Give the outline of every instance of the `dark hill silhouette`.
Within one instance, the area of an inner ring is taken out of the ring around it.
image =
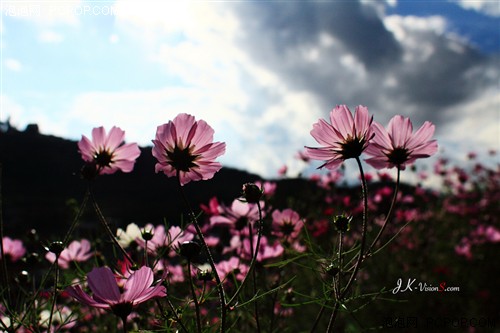
[[[82,200],[85,192],[86,183],[80,176],[80,170],[83,164],[75,141],[39,134],[37,125],[29,125],[24,132],[3,124],[0,130],[0,161],[2,165],[2,184],[3,216],[6,234],[11,235],[20,235],[34,227],[41,234],[64,234],[71,222],[74,211]],[[155,160],[151,153],[151,147],[141,148],[141,154],[136,163],[133,172],[101,176],[94,181],[94,192],[102,210],[110,222],[117,226],[122,226],[132,222],[140,224],[150,223],[159,224],[165,218],[171,223],[177,223],[185,210],[175,180],[154,172]],[[216,196],[223,202],[230,202],[241,193],[242,184],[257,180],[258,176],[242,171],[230,168],[222,168],[211,180],[189,183],[184,187],[193,207],[198,207],[200,203],[207,203],[211,197]],[[98,223],[94,213],[89,205],[80,225],[92,227]]]
[[[37,125],[30,125],[22,132],[5,123],[0,123],[0,162],[2,166],[1,185],[3,216],[6,235],[19,237],[29,232],[32,227],[40,234],[62,237],[68,229],[76,210],[83,198],[86,188],[86,182],[79,176],[83,162],[77,148],[77,142],[51,136],[39,134]],[[100,176],[93,183],[94,192],[101,209],[112,227],[122,227],[132,222],[142,225],[147,223],[160,224],[165,220],[171,224],[179,224],[187,211],[180,194],[176,180],[154,172],[155,160],[151,153],[151,147],[141,148],[141,153],[132,172]],[[261,180],[259,176],[235,169],[224,167],[210,180],[188,183],[184,188],[192,207],[199,212],[199,204],[207,204],[212,197],[217,197],[219,202],[229,204],[240,195],[243,183]],[[277,189],[272,208],[282,209],[290,206],[290,202],[294,202],[293,207],[299,211],[309,211],[313,198],[322,198],[326,190],[317,187],[315,183],[309,180],[300,178],[277,179]],[[79,232],[102,232],[95,213],[89,204],[79,223]],[[340,184],[336,189],[337,193],[359,196],[360,192],[359,186],[350,187]],[[400,190],[404,193],[413,193],[415,188],[401,183]],[[370,189],[386,185],[382,183],[371,183]]]

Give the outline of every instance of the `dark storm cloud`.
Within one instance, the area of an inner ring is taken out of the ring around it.
[[[491,74],[491,70],[498,72],[492,64],[493,60],[482,55],[472,48],[430,29],[407,29],[405,40],[397,40],[392,32],[386,29],[382,16],[375,6],[352,1],[318,2],[246,2],[233,4],[233,9],[239,18],[241,26],[239,45],[251,55],[254,60],[280,76],[291,89],[307,91],[314,94],[327,113],[335,104],[346,104],[351,105],[364,104],[382,116],[380,121],[386,121],[390,115],[397,113],[413,117],[418,123],[428,119],[438,123],[448,119],[449,115],[442,111],[474,97],[486,87],[496,84],[497,77]]]

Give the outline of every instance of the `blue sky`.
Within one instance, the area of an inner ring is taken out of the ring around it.
[[[441,147],[450,154],[476,149],[498,148],[500,133],[499,65],[500,49],[500,5],[498,1],[399,1],[256,2],[252,1],[219,2],[185,1],[1,1],[1,121],[8,119],[20,129],[30,123],[37,123],[42,133],[55,135],[76,140],[96,126],[119,126],[127,132],[127,140],[149,145],[157,126],[167,122],[181,112],[190,113],[208,122],[216,131],[215,140],[227,142],[227,154],[220,159],[226,165],[254,172],[266,177],[276,177],[278,167],[287,164],[292,175],[305,167],[293,157],[305,145],[317,145],[309,134],[314,122],[326,116],[336,104],[366,105],[378,121],[384,124],[396,113],[411,117],[417,128],[426,120],[435,122]]]

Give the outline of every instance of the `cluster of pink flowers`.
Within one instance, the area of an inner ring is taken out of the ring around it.
[[[193,116],[186,114],[180,114],[166,124],[158,126],[155,139],[151,141],[155,144],[151,153],[158,161],[155,167],[156,172],[164,172],[168,177],[178,176],[182,186],[191,181],[204,180],[210,179],[222,166],[214,160],[225,152],[225,143],[213,142],[214,130],[203,120],[196,121]],[[125,132],[119,128],[113,126],[108,134],[102,126],[92,130],[92,141],[85,136],[77,143],[83,159],[96,169],[98,174],[111,174],[117,171],[128,172],[132,171],[135,161],[141,155],[137,144],[133,143],[123,144]]]
[[[117,230],[117,243],[124,252],[128,248],[130,253],[141,253],[142,266],[136,266],[129,262],[122,262],[118,274],[108,267],[93,268],[84,283],[66,288],[67,294],[85,305],[110,311],[122,319],[124,325],[137,306],[153,298],[166,296],[165,280],[170,284],[186,281],[182,266],[173,258],[189,249],[201,249],[197,242],[202,241],[209,255],[212,250],[218,260],[208,265],[195,266],[186,276],[190,278],[215,268],[215,274],[226,288],[236,287],[235,281],[244,281],[253,269],[254,260],[260,263],[283,259],[288,253],[300,253],[308,250],[301,233],[305,230],[305,218],[292,208],[278,209],[267,203],[275,195],[276,183],[262,182],[244,188],[246,202],[236,199],[230,205],[220,204],[215,197],[203,209],[207,217],[201,228],[192,220],[186,228],[149,224],[142,228],[132,223],[124,230]],[[387,129],[375,122],[365,106],[357,106],[354,116],[346,105],[340,105],[330,112],[330,123],[322,119],[313,125],[311,134],[322,147],[307,147],[298,156],[305,161],[312,159],[324,161],[321,166],[330,170],[329,174],[317,179],[326,190],[343,176],[337,170],[344,160],[353,158],[358,160],[363,152],[370,157],[365,161],[377,169],[396,167],[403,170],[417,159],[433,155],[437,150],[437,142],[431,139],[434,133],[434,125],[427,121],[414,133],[410,119],[398,115],[390,120]],[[187,114],[180,114],[172,120],[158,127],[153,142],[152,155],[156,158],[155,173],[163,172],[167,177],[176,177],[180,186],[190,182],[210,179],[223,167],[215,160],[225,152],[225,143],[213,141],[214,130],[204,121]],[[131,172],[141,150],[136,143],[124,143],[125,131],[113,126],[108,133],[103,127],[93,128],[91,140],[84,135],[78,143],[79,151],[86,164],[82,172],[89,179],[118,171]],[[45,258],[51,262],[57,261],[60,268],[67,269],[76,264],[85,262],[94,256],[90,242],[84,239],[71,243],[58,254],[48,252]],[[5,239],[5,252],[15,261],[25,254],[18,243]],[[382,188],[374,198],[370,198],[370,205],[376,206],[392,193]],[[341,199],[354,213],[362,211],[362,203],[352,203],[348,196]],[[274,306],[276,312],[291,315],[292,309],[283,311],[278,301]],[[154,283],[154,274],[163,276],[158,283]],[[279,174],[285,176],[288,169],[284,165]],[[319,230],[313,230],[313,235],[320,235],[325,231]],[[330,204],[337,198],[327,197],[325,201]],[[263,219],[271,223],[264,231]],[[346,238],[346,244],[354,244],[353,238]],[[192,252],[187,262],[191,265]],[[91,295],[84,291],[88,286]],[[222,289],[221,284],[212,287]]]
[[[322,119],[313,125],[311,134],[322,147],[306,147],[306,155],[312,159],[326,161],[320,166],[332,170],[337,169],[345,159],[358,158],[363,152],[372,157],[365,159],[367,163],[378,169],[397,167],[402,170],[419,158],[429,157],[437,152],[437,144],[435,140],[431,140],[436,126],[427,121],[414,133],[410,119],[397,115],[391,119],[386,129],[378,123],[373,121],[373,116],[369,116],[368,109],[363,106],[356,107],[354,118],[349,108],[343,104],[334,108],[330,114],[330,124]]]

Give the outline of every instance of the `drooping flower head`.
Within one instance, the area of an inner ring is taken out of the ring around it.
[[[103,126],[92,129],[92,140],[88,139],[86,136],[82,135],[82,139],[78,142],[78,147],[84,161],[94,165],[99,174],[112,174],[119,170],[126,173],[132,171],[135,161],[140,154],[139,146],[135,143],[122,144],[124,140],[125,132],[117,127],[113,126],[108,134]]]
[[[338,168],[344,160],[359,157],[363,151],[367,148],[369,141],[373,136],[372,124],[373,118],[369,116],[367,108],[361,105],[356,107],[354,118],[346,105],[341,105],[334,108],[329,115],[331,124],[322,119],[315,123],[310,133],[322,147],[306,147],[306,154],[312,159],[326,161],[319,168],[325,167],[331,170]]]
[[[225,152],[225,143],[217,142],[213,142],[213,137],[214,131],[205,121],[201,120],[196,121],[194,116],[186,114],[180,114],[171,121],[165,124],[158,126],[155,139],[152,141],[154,145],[152,152],[153,155],[158,161],[155,166],[156,173],[162,171],[169,177],[175,176],[179,175],[181,185],[184,185],[191,181],[206,180],[212,178],[216,172],[221,169],[222,165],[214,160]]]
[[[106,267],[94,268],[87,276],[87,282],[89,287],[92,292],[92,297],[85,293],[79,285],[75,286],[71,286],[66,289],[68,294],[80,302],[92,307],[110,310],[115,314],[121,318],[126,318],[130,313],[134,307],[155,297],[161,297],[166,296],[166,288],[160,283],[153,285],[154,275],[151,268],[143,266],[128,277],[122,289],[120,289],[116,279],[110,268]]]
[[[365,160],[367,163],[378,169],[398,167],[403,171],[407,165],[413,164],[416,159],[429,157],[437,152],[438,146],[436,140],[431,140],[435,130],[435,126],[431,122],[427,121],[414,133],[412,123],[409,119],[396,114],[389,122],[387,129],[375,121],[373,127],[375,135],[366,151],[371,157]]]

